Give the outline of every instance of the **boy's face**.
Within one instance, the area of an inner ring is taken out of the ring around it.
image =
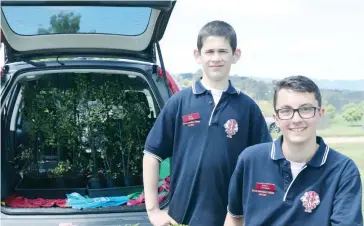
[[[277,94],[277,101],[275,106],[277,111],[274,116],[277,125],[281,130],[285,141],[294,144],[303,144],[312,138],[316,137],[316,133],[317,125],[323,116],[324,114],[324,109],[318,107],[318,102],[315,98],[314,93],[303,92],[299,92],[293,91],[289,89],[281,89]],[[295,111],[292,118],[292,109],[300,109],[300,112]],[[318,109],[312,108],[314,107]]]
[[[194,53],[197,63],[201,64],[203,68],[204,74],[210,81],[214,81],[218,82],[227,79],[229,75],[230,71],[231,65],[236,63],[240,57],[240,50],[237,49],[233,54],[229,41],[223,37],[213,36],[206,37],[203,42],[203,45],[200,52],[197,50],[194,51]]]

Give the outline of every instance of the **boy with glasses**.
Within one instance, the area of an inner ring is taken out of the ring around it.
[[[296,225],[363,225],[363,219],[361,206],[362,198],[362,188],[359,170],[353,161],[349,158],[328,147],[322,138],[316,135],[317,126],[324,114],[324,110],[321,106],[321,95],[318,87],[313,81],[303,76],[292,76],[278,82],[274,92],[274,105],[275,113],[274,117],[283,134],[280,138],[273,142],[255,145],[246,149],[239,157],[238,162],[230,182],[228,212],[225,222],[225,226],[240,225]]]

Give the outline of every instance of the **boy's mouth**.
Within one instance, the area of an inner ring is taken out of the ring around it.
[[[224,66],[218,65],[213,65],[215,66],[210,66],[211,70],[214,71],[218,71]]]
[[[300,132],[304,131],[307,127],[300,127],[298,128],[289,128],[290,131],[296,132]]]

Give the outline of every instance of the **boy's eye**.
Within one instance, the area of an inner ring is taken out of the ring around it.
[[[307,112],[312,110],[314,108],[310,107],[302,107],[300,110],[303,112]]]
[[[280,109],[279,112],[281,114],[291,114],[292,110],[293,109]]]

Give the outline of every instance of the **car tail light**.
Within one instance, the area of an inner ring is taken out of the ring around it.
[[[171,90],[173,94],[179,91],[180,90],[176,82],[172,76],[166,71],[166,76],[168,81],[168,85]],[[158,67],[158,75],[163,78],[163,75],[162,68]]]

